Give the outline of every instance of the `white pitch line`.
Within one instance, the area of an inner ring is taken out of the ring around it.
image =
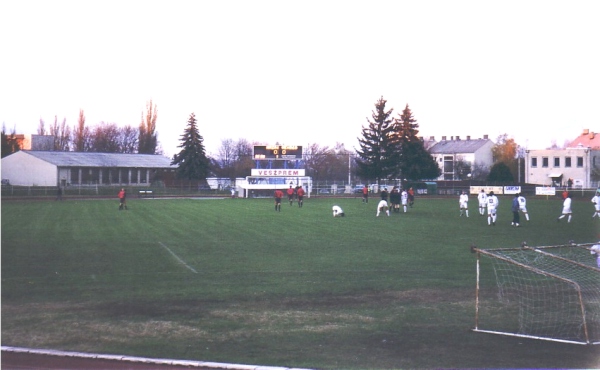
[[[173,251],[166,246],[166,245],[159,241],[159,244],[164,248],[177,260],[187,268],[193,272],[193,273],[197,273],[197,271],[193,268],[190,266],[173,252]]]

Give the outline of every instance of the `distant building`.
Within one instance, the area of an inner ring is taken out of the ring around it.
[[[35,150],[40,151],[53,150],[54,146],[54,142],[55,136],[51,135],[20,134],[15,134],[14,137],[16,140],[18,145],[21,150]]]
[[[58,186],[93,185],[125,185],[148,186],[156,180],[164,178],[172,178],[177,166],[172,166],[169,158],[159,155],[82,152],[36,151],[21,150],[1,159],[1,165],[2,182],[13,185],[30,186]]]
[[[582,134],[568,144],[566,148],[531,150],[526,150],[525,178],[526,182],[540,185],[564,187],[570,186],[576,188],[590,188],[599,186],[600,174],[600,135],[585,129]]]
[[[446,136],[442,136],[442,140],[436,142],[434,137],[430,137],[429,141],[424,141],[425,146],[436,162],[441,170],[441,174],[438,180],[458,180],[465,179],[468,174],[460,173],[466,166],[472,170],[476,167],[489,169],[493,164],[492,149],[494,144],[486,135],[481,139],[472,139],[468,135],[464,140],[457,136],[452,136],[448,141]]]

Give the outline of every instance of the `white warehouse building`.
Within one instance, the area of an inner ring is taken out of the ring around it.
[[[39,151],[28,151],[22,150],[1,159],[2,182],[17,186],[59,186],[84,185],[128,185],[149,186],[157,177],[166,172],[173,172],[176,167],[172,166],[169,158],[159,155],[81,152]]]

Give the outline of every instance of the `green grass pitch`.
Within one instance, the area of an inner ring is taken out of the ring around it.
[[[591,219],[593,208],[589,200],[574,201],[572,223],[557,222],[563,203],[557,198],[528,198],[531,220],[519,228],[511,227],[510,197],[501,197],[497,226],[488,226],[486,218],[478,215],[475,198],[470,197],[470,218],[459,217],[458,198],[418,198],[410,212],[376,217],[376,198],[364,205],[360,198],[306,198],[303,209],[283,201],[281,212],[275,212],[272,199],[130,199],[128,211],[118,211],[118,200],[2,201],[2,345],[262,365],[332,369],[453,368],[529,368],[533,367],[592,368],[600,366],[600,347],[563,344],[474,333],[475,256],[468,251],[471,244],[481,248],[517,247],[524,241],[533,246],[592,242],[599,239],[600,219]],[[335,203],[342,207],[348,217],[333,219],[331,209]]]

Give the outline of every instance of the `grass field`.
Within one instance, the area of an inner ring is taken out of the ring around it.
[[[589,200],[574,201],[572,223],[555,222],[563,207],[559,198],[528,199],[531,221],[518,228],[511,227],[510,197],[501,197],[498,225],[489,227],[485,218],[477,215],[476,202],[471,196],[470,218],[459,217],[458,198],[419,199],[408,213],[375,218],[376,199],[365,205],[358,199],[306,199],[303,209],[283,203],[281,212],[274,212],[272,199],[130,199],[128,211],[117,211],[117,200],[2,201],[2,345],[262,365],[334,369],[465,368],[600,368],[600,346],[585,346],[515,338],[470,332],[474,325],[475,257],[470,252],[471,244],[481,248],[518,247],[524,240],[531,246],[594,242],[600,231],[600,219],[591,219],[593,209]],[[345,210],[347,218],[332,218],[330,206],[337,203]]]

